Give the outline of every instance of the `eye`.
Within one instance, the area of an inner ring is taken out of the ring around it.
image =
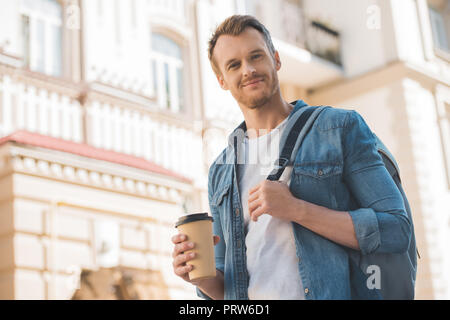
[[[235,62],[237,63],[231,63],[233,64],[229,65],[229,69],[234,69],[238,67],[239,65],[239,63]]]
[[[256,54],[252,56],[252,59],[255,60],[261,57],[263,55],[259,54]]]

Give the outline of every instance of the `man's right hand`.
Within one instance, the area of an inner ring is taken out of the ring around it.
[[[180,277],[184,280],[195,285],[199,285],[195,280],[191,281],[188,274],[194,267],[186,263],[195,258],[195,252],[185,253],[185,252],[194,248],[195,244],[189,241],[187,235],[181,233],[172,237],[172,241],[175,246],[172,254],[173,260],[173,269],[175,274]],[[215,246],[220,240],[220,236],[213,236],[213,242]]]

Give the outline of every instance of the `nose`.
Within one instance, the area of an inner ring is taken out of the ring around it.
[[[256,73],[256,69],[252,64],[248,62],[244,62],[243,69],[243,74],[244,78],[248,78],[252,76],[252,75]]]

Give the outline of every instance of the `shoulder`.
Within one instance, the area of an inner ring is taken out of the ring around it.
[[[316,127],[320,130],[324,131],[332,129],[342,128],[346,128],[361,120],[363,121],[362,117],[357,111],[350,109],[346,109],[327,106],[321,113],[317,119],[316,123]]]

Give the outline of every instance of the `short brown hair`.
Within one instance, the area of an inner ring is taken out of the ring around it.
[[[213,57],[213,52],[217,42],[218,38],[222,35],[228,35],[237,36],[243,32],[246,28],[250,27],[255,29],[261,33],[268,48],[273,57],[275,53],[275,49],[269,32],[263,24],[259,22],[256,18],[250,15],[234,15],[229,17],[220,24],[216,29],[209,41],[208,52],[208,57],[215,73],[219,75],[220,71]]]

